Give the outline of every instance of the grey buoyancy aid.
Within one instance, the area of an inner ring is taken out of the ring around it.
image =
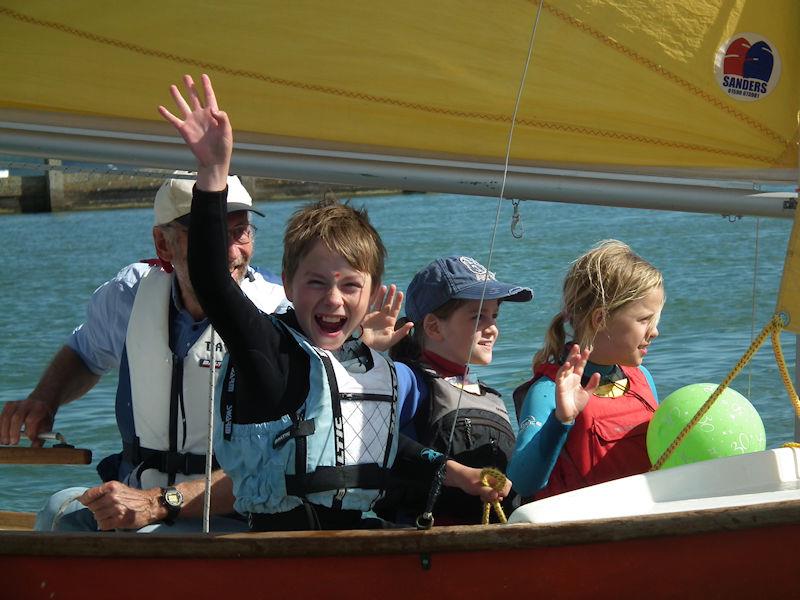
[[[236,510],[242,513],[274,514],[287,511],[301,505],[303,501],[336,509],[368,511],[381,494],[397,451],[398,430],[397,407],[397,384],[394,364],[361,344],[362,352],[354,359],[342,363],[330,352],[313,346],[303,335],[272,316],[275,325],[284,329],[310,358],[309,394],[296,414],[283,416],[280,420],[254,424],[239,424],[232,422],[234,390],[229,373],[221,389],[221,413],[225,416],[216,440],[215,451],[225,471],[233,479]]]
[[[448,457],[462,464],[477,468],[492,466],[504,472],[515,447],[515,436],[505,404],[497,391],[478,382],[477,387],[473,384],[462,390],[460,377],[443,378],[434,371],[416,363],[413,368],[423,376],[428,387],[428,401],[420,406],[413,421],[418,442],[443,453],[447,452],[451,429],[456,421]],[[429,480],[421,480],[412,465],[399,464],[395,471],[395,483],[378,510],[380,515],[391,520],[403,514],[418,514],[423,510],[431,484]],[[438,523],[479,523],[482,508],[479,498],[467,495],[458,488],[443,487],[436,505],[436,518]],[[506,506],[510,509],[513,498],[508,498]]]
[[[499,392],[478,382],[478,393],[461,389],[460,378],[443,378],[430,369],[421,368],[429,388],[429,400],[426,411],[420,411],[414,421],[419,442],[442,452],[446,451],[454,419],[455,427],[449,457],[469,466],[481,467],[492,465],[504,470],[514,450],[515,438],[508,412]]]

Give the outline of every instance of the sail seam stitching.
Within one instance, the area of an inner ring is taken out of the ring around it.
[[[790,144],[785,138],[764,124],[728,105],[685,79],[638,53],[632,49],[575,17],[545,2],[545,8],[557,18],[571,25],[605,45],[617,51],[668,80],[676,84],[721,110],[744,122],[786,147]]]
[[[455,117],[475,119],[499,123],[508,123],[511,118],[506,115],[458,110],[411,102],[394,98],[355,92],[333,87],[301,82],[274,77],[251,71],[230,68],[211,62],[194,59],[137,45],[75,28],[56,22],[39,19],[1,6],[0,13],[19,21],[56,30],[101,44],[108,45],[146,55],[200,67],[238,77],[259,80],[267,83],[371,102]],[[652,145],[692,150],[755,161],[770,165],[780,164],[780,157],[784,155],[791,142],[786,142],[768,129],[742,115],[733,109],[728,111],[749,122],[783,144],[784,148],[779,156],[775,158],[694,144],[679,142],[652,137],[555,122],[530,119],[517,119],[517,125],[598,137],[603,137]],[[572,17],[545,3],[545,7],[553,13],[604,41],[613,45],[631,57],[638,57],[635,53]],[[640,61],[661,68],[640,56]],[[681,81],[677,76],[673,76],[674,80]],[[686,81],[687,86],[694,87]]]

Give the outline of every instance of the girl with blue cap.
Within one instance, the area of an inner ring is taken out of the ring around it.
[[[499,333],[497,320],[500,304],[505,301],[528,302],[534,297],[531,289],[497,281],[495,275],[474,259],[466,256],[448,256],[433,261],[414,276],[406,291],[406,319],[399,322],[398,327],[409,320],[415,324],[413,332],[390,350],[390,357],[411,367],[420,387],[419,401],[416,405],[406,404],[401,419],[403,433],[465,465],[478,468],[495,467],[504,472],[514,446],[514,435],[507,410],[498,392],[469,377],[469,364],[489,365]],[[422,512],[431,486],[431,481],[420,481],[417,470],[406,474],[400,463],[394,470],[402,484],[387,495],[379,510],[385,518],[401,521]],[[437,524],[475,524],[481,516],[480,499],[453,487],[443,489],[435,513]],[[502,488],[501,495],[509,506],[510,480]]]

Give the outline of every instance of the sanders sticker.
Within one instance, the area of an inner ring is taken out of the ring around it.
[[[727,95],[737,100],[746,101],[755,101],[767,96],[777,85],[780,77],[781,63],[777,48],[763,36],[752,33],[739,33],[729,40],[718,50],[715,61],[715,75],[720,86]]]

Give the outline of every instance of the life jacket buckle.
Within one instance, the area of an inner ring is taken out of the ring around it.
[[[313,419],[308,420],[301,420],[291,424],[291,425],[279,433],[275,438],[273,442],[273,449],[278,449],[284,446],[291,438],[306,437],[312,435],[315,431],[315,424]]]
[[[164,473],[179,473],[184,475],[188,475],[192,474],[191,457],[190,453],[184,453],[169,451],[164,451],[161,455],[161,463],[159,470]]]

